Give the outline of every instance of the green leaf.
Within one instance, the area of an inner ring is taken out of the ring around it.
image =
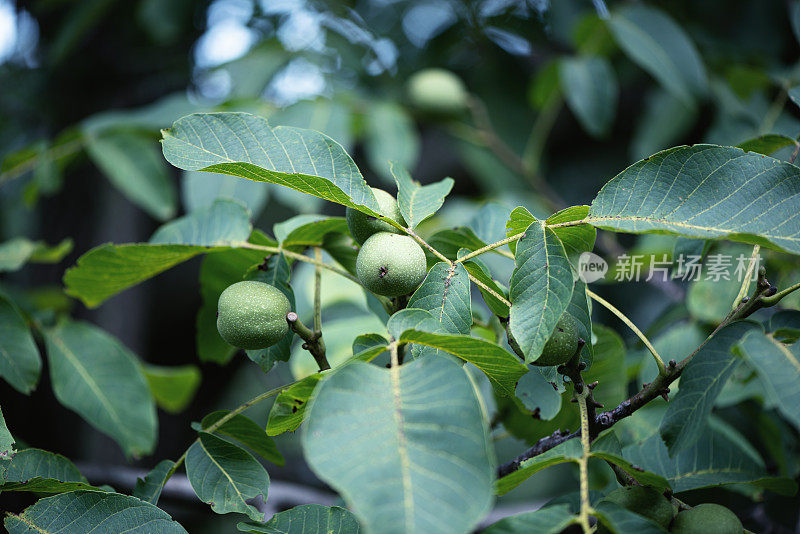
[[[91,250],[79,258],[76,265],[65,272],[64,279],[67,294],[80,298],[88,307],[95,307],[116,294],[156,275],[201,253],[214,251],[213,247],[228,246],[246,241],[250,233],[249,213],[238,201],[218,200],[212,206],[198,210],[163,226],[154,235],[149,244],[142,243],[117,245],[105,244]]]
[[[414,168],[419,158],[420,148],[419,137],[413,120],[403,107],[392,101],[384,101],[371,105],[365,116],[364,127],[365,131],[364,146],[365,154],[371,168],[387,181],[393,180],[389,162],[396,162],[404,168]]]
[[[672,94],[659,88],[655,88],[646,98],[644,111],[639,116],[629,150],[630,159],[635,161],[672,146],[688,132],[695,123],[697,112],[696,107],[688,105],[683,101]]]
[[[625,360],[626,352],[625,345],[621,337],[613,330],[602,325],[592,325],[594,335],[589,338],[595,341],[587,343],[593,345],[593,356],[592,365],[586,372],[585,380],[589,383],[595,381],[599,382],[593,393],[595,399],[607,406],[615,406],[627,398],[627,380],[625,368]]]
[[[697,97],[705,95],[708,83],[705,69],[700,56],[694,45],[685,33],[672,19],[662,12],[652,7],[641,5],[630,5],[614,12],[608,22],[611,31],[618,45],[629,58],[650,74],[668,91],[688,105],[692,105]]]
[[[295,309],[295,295],[289,283],[291,273],[291,269],[286,257],[282,255],[272,255],[264,262],[250,279],[267,283],[279,289],[289,300],[292,309]],[[294,332],[290,329],[284,337],[275,345],[262,349],[245,351],[249,358],[260,366],[263,372],[268,372],[277,361],[288,361],[291,353],[291,348],[294,338]]]
[[[155,445],[157,428],[156,411],[154,402],[136,356],[117,340],[98,328],[84,322],[63,322],[51,330],[45,332],[45,336],[52,387],[57,398],[62,405],[76,412],[94,427],[113,438],[123,449],[127,455],[137,456],[151,452]]]
[[[771,335],[764,335],[761,331],[753,330],[744,337],[738,345],[737,350],[756,370],[769,397],[775,404],[779,412],[796,428],[800,428],[800,342],[787,346],[777,340]]]
[[[160,497],[163,487],[167,480],[167,476],[175,466],[175,462],[168,460],[162,460],[146,475],[144,479],[137,478],[136,485],[131,495],[156,506]]]
[[[789,99],[798,107],[800,107],[800,86],[796,86],[789,89],[788,92]]]
[[[469,531],[491,507],[494,462],[485,413],[470,379],[461,367],[447,357],[425,357],[386,370],[358,361],[339,368],[320,384],[312,401],[302,439],[306,458],[314,472],[338,491],[359,518],[366,530],[389,534],[418,532],[461,533]]]
[[[0,476],[0,491],[22,491],[48,495],[84,489],[91,490],[99,490],[89,484],[70,460],[60,455],[39,449],[32,448],[21,450],[15,454],[8,465],[4,479]]]
[[[622,448],[615,432],[612,430],[606,432],[591,444],[591,456],[602,459],[615,464],[628,474],[632,479],[643,485],[652,487],[660,491],[664,491],[670,489],[670,485],[664,477],[643,469],[641,467],[635,466],[622,457]]]
[[[0,244],[0,272],[6,272],[19,270],[24,265],[29,262],[36,263],[58,263],[72,250],[73,244],[72,239],[65,239],[56,245],[50,246],[41,240],[35,242],[23,237],[17,237]]]
[[[174,184],[168,170],[158,150],[158,145],[148,137],[131,131],[108,131],[99,136],[85,135],[87,153],[95,164],[106,176],[127,198],[158,220],[167,220],[175,215],[177,207],[177,196]]]
[[[244,204],[254,217],[260,215],[268,201],[270,188],[267,184],[245,180],[232,176],[196,171],[188,171],[183,173],[181,184],[183,204],[188,213],[211,205],[218,199],[229,199],[238,201]]]
[[[568,505],[556,505],[542,508],[531,512],[527,512],[507,517],[491,525],[481,532],[483,534],[527,534],[531,533],[542,534],[559,534],[576,520]]]
[[[580,255],[584,252],[593,250],[596,238],[596,229],[592,226],[588,224],[552,228],[553,231],[563,244],[568,257],[573,266],[577,266]],[[548,217],[545,222],[550,225],[582,220],[586,218],[589,210],[589,206],[580,205],[566,208]]]
[[[583,455],[579,439],[570,439],[543,453],[532,458],[525,460],[520,463],[519,469],[497,480],[495,490],[498,495],[503,495],[515,488],[534,474],[550,466],[568,462],[577,462],[578,458]]]
[[[508,237],[525,232],[530,225],[538,221],[525,207],[519,206],[512,211],[506,224],[506,236]],[[512,253],[516,254],[516,248],[518,240],[509,243],[509,247]]]
[[[110,492],[86,491],[74,491],[42,499],[26,509],[20,514],[8,513],[4,523],[10,534],[23,534],[33,532],[52,534],[71,534],[81,532],[124,532],[128,534],[187,534],[185,530],[166,513],[153,505],[133,497]]]
[[[290,231],[286,237],[281,240],[281,247],[288,249],[302,249],[312,246],[319,246],[324,243],[324,239],[328,234],[335,233],[349,235],[349,231],[345,218],[341,217],[324,217],[320,216],[319,219],[299,226]]]
[[[515,396],[520,399],[525,408],[532,412],[542,420],[551,420],[557,415],[561,408],[562,398],[561,394],[553,384],[543,375],[541,370],[537,368],[533,368],[519,379],[515,389]]]
[[[458,334],[469,335],[472,324],[471,300],[469,274],[464,266],[460,264],[449,265],[444,262],[439,262],[430,269],[420,287],[413,293],[408,302],[407,308],[427,310],[441,323],[444,332]]]
[[[189,245],[210,247],[234,245],[248,239],[252,230],[249,213],[244,205],[238,201],[226,199],[218,199],[207,207],[198,209],[193,212],[172,221],[160,227],[149,240],[149,244],[166,245]]]
[[[10,462],[10,458],[15,452],[14,446],[15,440],[8,429],[1,408],[0,411],[0,480],[2,480],[5,472]]]
[[[800,338],[800,311],[796,310],[780,310],[771,316],[768,323],[768,332],[772,334],[777,339],[785,343],[793,343]]]
[[[581,350],[581,361],[586,363],[589,369],[593,364],[595,345],[591,342],[592,338],[591,333],[593,329],[591,318],[591,311],[592,307],[591,300],[586,292],[587,287],[585,283],[579,279],[574,282],[572,295],[567,310],[577,322],[579,336],[586,342]]]
[[[721,279],[715,280],[707,274],[704,278],[693,281],[686,296],[686,305],[692,317],[700,321],[716,324],[720,323],[731,310],[731,305],[736,298],[743,282],[733,273],[736,266],[736,259],[731,255],[731,266],[725,267],[719,264],[723,269],[727,269],[730,274],[730,280]],[[725,254],[711,254],[707,256],[706,267],[706,273],[710,272],[710,266],[716,258],[726,258]],[[690,268],[684,266],[685,270]]]
[[[308,401],[321,378],[322,373],[315,373],[296,382],[279,393],[270,411],[266,427],[266,433],[270,436],[275,436],[288,431],[295,431],[303,421]]]
[[[424,186],[412,179],[405,167],[393,160],[390,164],[390,170],[397,184],[398,194],[397,202],[401,213],[410,228],[414,228],[421,222],[436,213],[441,207],[454,184],[453,179],[449,178]]]
[[[516,265],[510,281],[509,293],[512,304],[510,312],[510,331],[525,355],[527,363],[533,362],[539,357],[557,322],[568,306],[572,295],[574,285],[572,271],[563,246],[557,236],[542,222],[533,222],[518,241],[516,251]]]
[[[21,393],[28,394],[35,388],[40,376],[42,364],[39,352],[26,322],[17,307],[11,300],[0,293],[0,375],[13,387]]]
[[[607,134],[613,122],[616,111],[619,89],[615,74],[608,60],[599,56],[565,58],[561,62],[559,70],[561,85],[566,101],[568,105],[586,131],[593,136],[600,137]]]
[[[719,421],[712,418],[693,446],[670,457],[666,446],[657,432],[645,440],[623,448],[623,455],[630,462],[666,478],[676,493],[700,488],[721,486],[729,484],[749,484],[770,489],[781,494],[793,494],[797,487],[792,480],[771,478],[767,474],[762,460],[747,442],[736,431]]]
[[[189,115],[176,121],[171,129],[163,131],[162,147],[166,160],[180,169],[216,172],[281,185],[362,211],[373,216],[379,216],[377,201],[350,157],[339,144],[321,133],[289,127],[271,128],[264,118],[245,113],[214,113]]]
[[[620,505],[614,502],[606,500],[601,500],[595,507],[596,514],[601,523],[613,534],[625,534],[635,532],[638,534],[665,534],[667,531],[663,529],[660,525],[643,516],[628,510]]]
[[[195,365],[174,366],[170,367],[145,364],[142,369],[148,382],[150,390],[159,407],[170,413],[178,413],[184,410],[191,402],[200,384],[201,378],[200,370]]]
[[[588,222],[597,227],[618,231],[637,233],[655,232],[676,234],[696,238],[721,238],[773,247],[792,253],[800,253],[800,221],[797,210],[793,209],[793,201],[800,192],[800,169],[791,164],[736,148],[711,145],[696,145],[672,148],[640,161],[629,167],[605,185],[594,200],[589,211]]]
[[[527,372],[527,367],[521,364],[517,357],[513,355],[498,345],[489,341],[469,336],[428,332],[413,330],[405,330],[397,340],[402,343],[412,343],[438,349],[458,357],[473,364],[486,374],[498,394],[505,396],[513,396],[516,382],[521,376]]]
[[[282,467],[286,463],[275,443],[258,424],[251,419],[241,414],[237,414],[212,432],[229,437],[237,440],[265,459]],[[204,417],[197,430],[206,430],[230,412],[225,410],[219,410]]]
[[[247,451],[225,440],[201,431],[198,440],[189,448],[186,458],[186,472],[192,487],[200,500],[209,504],[216,513],[223,514],[231,512],[238,512],[248,515],[252,520],[262,522],[264,515],[253,506],[246,503],[247,500],[260,495],[266,500],[269,483],[268,473],[260,463]]]
[[[789,146],[796,146],[798,142],[794,139],[783,135],[773,134],[766,134],[746,141],[737,145],[738,147],[747,152],[754,152],[760,154],[769,156],[780,149]]]
[[[715,401],[723,387],[740,363],[738,359],[732,355],[731,350],[747,333],[758,327],[757,323],[745,321],[730,324],[717,333],[694,355],[681,374],[680,389],[668,405],[660,427],[660,433],[671,455],[687,449],[695,444],[707,422]]]
[[[470,227],[456,227],[458,228],[440,230],[431,235],[427,242],[449,259],[454,260],[457,256],[459,250],[463,248],[470,250],[476,250],[487,245],[478,237]]]
[[[396,339],[400,339],[403,333],[409,330],[415,330],[423,332],[441,332],[443,329],[442,325],[429,311],[420,309],[411,308],[407,308],[394,313],[387,322],[387,329],[392,338]]]
[[[360,526],[355,516],[349,510],[339,507],[328,507],[316,504],[308,504],[298,506],[276,514],[267,522],[263,524],[238,523],[238,529],[242,532],[272,534],[359,534],[361,531]]]

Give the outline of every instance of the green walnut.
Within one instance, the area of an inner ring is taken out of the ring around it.
[[[222,338],[228,343],[236,347],[249,350],[262,349],[273,345],[280,341],[289,331],[286,316],[291,310],[291,304],[285,295],[272,285],[256,281],[242,281],[231,285],[222,292],[218,301],[217,328]]]
[[[633,512],[648,518],[667,529],[674,516],[674,509],[672,505],[669,501],[663,494],[652,488],[641,486],[630,486],[617,489],[609,494],[605,499],[616,503]]]
[[[378,232],[383,232],[396,233],[398,230],[386,222],[348,207],[346,210],[346,218],[348,227],[352,236],[359,244],[363,244],[369,237]],[[371,188],[380,209],[381,214],[390,218],[396,222],[402,225],[406,224],[400,212],[396,199],[389,193],[383,190],[376,188]]]
[[[410,101],[415,106],[426,111],[441,113],[452,113],[460,111],[466,107],[468,100],[468,93],[461,79],[447,69],[431,68],[418,71],[409,78],[407,88]]]
[[[416,241],[409,236],[383,232],[379,232],[368,238],[362,246],[357,256],[356,263],[356,273],[358,278],[367,289],[379,295],[394,297],[410,294],[419,286],[425,277],[427,268],[425,254]]]
[[[541,356],[532,364],[539,366],[555,366],[567,363],[577,351],[579,337],[577,322],[569,313],[564,312],[558,321],[553,333],[544,346]]]
[[[678,514],[670,531],[675,534],[743,534],[743,526],[738,517],[731,511],[725,507],[715,504],[707,503],[698,505],[691,509]]]

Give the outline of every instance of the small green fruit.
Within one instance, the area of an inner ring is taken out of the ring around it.
[[[386,222],[348,207],[346,210],[346,218],[348,227],[352,236],[359,244],[363,244],[369,237],[378,232],[382,232],[397,233],[399,231]],[[396,199],[389,193],[383,190],[376,188],[371,188],[374,195],[378,203],[380,213],[389,218],[402,225],[406,224],[400,212]]]
[[[674,509],[672,505],[669,501],[663,494],[652,488],[641,486],[630,486],[617,489],[609,494],[606,499],[616,503],[633,512],[648,518],[665,528],[668,527],[674,515]]]
[[[291,304],[285,295],[275,287],[265,283],[256,281],[242,281],[231,285],[222,292],[218,302],[217,327],[221,336],[227,343],[240,348],[250,350],[261,349],[274,345],[284,337],[288,331],[286,316],[291,310]]]
[[[743,534],[743,526],[738,517],[731,511],[725,507],[715,504],[707,503],[698,505],[691,509],[678,514],[671,529],[672,534]]]
[[[468,94],[462,81],[453,73],[447,70],[435,68],[420,70],[410,77],[408,83],[408,95],[412,104],[426,111],[442,113],[453,113],[461,110],[467,106]]]
[[[380,232],[373,235],[364,242],[357,256],[356,263],[356,273],[358,278],[366,288],[376,294],[391,297],[406,295],[414,291],[421,283],[425,277],[427,268],[425,255],[422,249],[415,240],[408,236],[384,232]]]
[[[564,364],[570,360],[577,350],[579,337],[577,323],[569,313],[563,313],[556,326],[553,333],[545,345],[541,355],[533,364],[539,366],[555,366]]]

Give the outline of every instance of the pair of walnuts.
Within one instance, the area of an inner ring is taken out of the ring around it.
[[[351,235],[361,246],[356,259],[356,276],[366,288],[376,294],[389,297],[398,297],[410,294],[422,283],[427,271],[427,263],[424,251],[413,238],[397,233],[397,229],[387,222],[348,208],[346,218]],[[220,335],[229,344],[248,350],[262,349],[276,344],[288,334],[286,316],[291,310],[291,303],[280,290],[266,283],[255,281],[242,281],[225,288],[219,299],[217,325]],[[577,324],[570,314],[566,313],[559,320],[536,365],[549,366],[565,364],[576,353],[578,342]],[[381,213],[400,225],[405,223],[395,198],[386,191],[372,188]]]

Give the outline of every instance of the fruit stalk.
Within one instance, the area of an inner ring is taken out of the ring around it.
[[[310,352],[319,366],[320,372],[331,368],[326,356],[326,351],[321,331],[314,331],[301,322],[296,312],[289,312],[286,317],[287,322],[292,330],[300,337],[304,340],[302,347]]]

